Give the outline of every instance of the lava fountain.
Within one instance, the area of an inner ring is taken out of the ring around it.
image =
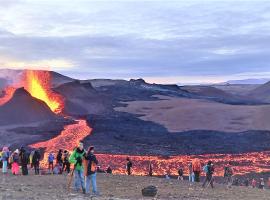
[[[24,75],[24,86],[27,91],[34,97],[43,101],[49,106],[52,111],[58,114],[62,112],[64,105],[63,100],[61,96],[51,91],[51,79],[50,72],[48,71],[41,71],[27,70]]]

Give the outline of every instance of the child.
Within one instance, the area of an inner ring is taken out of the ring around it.
[[[256,188],[257,181],[256,183],[256,181],[253,177],[251,184],[252,188]]]

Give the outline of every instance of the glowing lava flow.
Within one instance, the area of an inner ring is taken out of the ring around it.
[[[57,113],[61,113],[62,110],[64,106],[63,100],[62,100],[61,96],[56,94],[51,91],[51,87],[50,80],[51,82],[50,72],[48,71],[36,71],[28,70],[25,72],[24,85],[25,89],[34,97],[43,101],[48,105],[53,112]]]
[[[65,126],[63,132],[62,130],[61,134],[54,138],[47,141],[34,144],[30,145],[30,147],[35,148],[46,148],[45,151],[44,158],[41,162],[41,166],[43,167],[47,167],[47,161],[48,155],[51,151],[55,154],[57,153],[59,149],[61,149],[71,151],[77,146],[79,141],[82,140],[91,133],[92,129],[88,126],[86,120],[77,120],[77,123]]]
[[[5,88],[3,97],[0,98],[0,106],[4,104],[9,101],[12,97],[16,89],[16,88],[10,86],[10,87]]]
[[[263,152],[257,152],[238,154],[213,154],[182,156],[172,156],[168,158],[161,157],[157,156],[129,156],[133,162],[134,165],[133,170],[133,174],[138,175],[148,175],[148,169],[150,160],[153,166],[153,171],[154,175],[164,175],[167,171],[172,175],[177,175],[177,172],[180,166],[184,167],[184,171],[187,176],[188,172],[188,165],[193,159],[198,158],[200,159],[202,166],[210,160],[214,162],[215,166],[215,176],[223,176],[224,172],[224,168],[228,163],[232,161],[233,165],[234,173],[241,175],[254,172],[254,173],[269,172],[270,170],[270,151]],[[125,167],[127,155],[120,155],[98,154],[97,157],[102,165],[103,168],[107,167],[107,165],[112,165],[115,174],[125,174]]]

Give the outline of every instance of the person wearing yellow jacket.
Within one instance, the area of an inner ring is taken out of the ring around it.
[[[83,143],[81,142],[80,142],[77,148],[75,148],[71,155],[70,154],[69,161],[70,163],[74,164],[74,187],[76,191],[79,191],[81,187],[83,192],[85,195],[85,188],[84,173],[83,160],[86,153],[84,149]]]

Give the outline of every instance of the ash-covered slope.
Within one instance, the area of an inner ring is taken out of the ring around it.
[[[107,109],[108,106],[110,106],[110,102],[106,96],[107,95],[101,94],[92,87],[91,83],[80,83],[80,81],[74,81],[67,83],[63,84],[56,88],[53,89],[62,96],[64,97],[65,103],[64,113],[68,114],[69,115],[77,115],[82,116],[80,115],[95,114],[99,114],[104,113]]]
[[[0,125],[21,124],[51,120],[53,120],[57,118],[57,117],[44,102],[33,97],[23,88],[18,88],[15,92],[12,98],[5,104],[1,106],[0,107]]]
[[[250,92],[249,95],[252,98],[262,100],[262,101],[270,103],[270,81],[258,87]]]

